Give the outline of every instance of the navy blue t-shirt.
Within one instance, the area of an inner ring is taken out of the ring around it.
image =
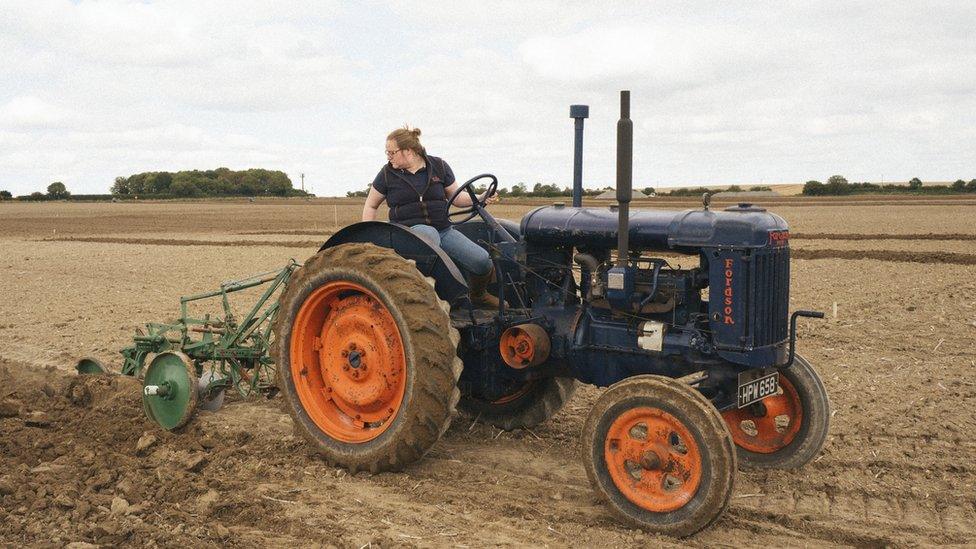
[[[426,166],[414,174],[404,169],[394,169],[399,175],[408,181],[417,193],[422,193],[425,189],[427,185],[428,167]],[[372,187],[385,196],[390,192],[387,186],[387,181],[385,181],[382,169],[377,175],[372,184]],[[442,184],[446,187],[449,186],[455,182],[455,176],[449,165],[443,161],[445,176]],[[400,181],[392,181],[391,179],[390,183],[396,184]]]

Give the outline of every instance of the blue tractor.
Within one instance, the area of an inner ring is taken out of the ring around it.
[[[583,426],[581,459],[596,491],[623,520],[647,530],[680,537],[694,534],[719,518],[730,502],[737,466],[797,468],[817,457],[825,441],[830,415],[827,393],[812,365],[795,353],[796,321],[799,316],[823,317],[822,313],[789,310],[790,255],[788,226],[783,219],[749,203],[713,212],[706,198],[703,209],[686,211],[640,210],[630,214],[632,147],[629,92],[622,92],[618,127],[617,205],[609,208],[581,208],[580,147],[585,106],[574,106],[570,112],[577,120],[577,171],[572,208],[559,204],[534,209],[517,223],[494,218],[473,192],[474,182],[485,179],[491,192],[498,184],[494,175],[478,176],[460,187],[476,204],[457,213],[457,228],[492,252],[497,279],[490,287],[501,303],[496,311],[471,308],[465,273],[440,250],[403,226],[379,222],[356,223],[337,232],[291,278],[280,299],[272,352],[278,362],[278,384],[297,426],[328,462],[354,470],[396,470],[422,457],[447,428],[456,410],[505,430],[531,427],[547,420],[569,400],[578,381],[608,388],[598,399]]]

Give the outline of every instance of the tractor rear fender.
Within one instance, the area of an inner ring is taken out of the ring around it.
[[[462,299],[466,299],[468,295],[468,287],[464,277],[455,263],[439,246],[433,245],[419,235],[403,225],[377,221],[367,221],[346,226],[331,236],[321,247],[319,251],[346,243],[369,243],[392,249],[400,256],[415,261],[417,269],[424,275],[433,278],[435,282],[435,290],[439,297],[454,306]]]

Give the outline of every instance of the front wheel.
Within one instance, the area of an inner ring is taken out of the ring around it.
[[[736,472],[736,457],[731,437],[720,414],[709,401],[693,388],[666,377],[641,375],[626,379],[612,386],[600,397],[586,420],[582,440],[583,463],[588,476],[597,493],[608,502],[613,512],[624,521],[649,531],[677,537],[685,537],[704,529],[720,517],[729,504]]]
[[[810,462],[821,452],[829,430],[830,406],[826,389],[813,367],[803,357],[796,355],[793,365],[779,371],[779,392],[745,408],[728,410],[722,414],[728,425],[737,449],[740,462],[746,467],[791,469],[800,467]]]

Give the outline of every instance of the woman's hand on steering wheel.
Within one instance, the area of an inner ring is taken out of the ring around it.
[[[485,206],[500,202],[500,197],[496,190],[489,196],[485,197],[483,193],[480,201],[485,204]]]
[[[454,206],[458,196],[462,195],[466,191],[471,200],[471,206],[461,210],[449,213],[449,218],[464,217],[457,221],[451,221],[452,225],[458,225],[466,222],[473,218],[479,214],[478,210],[498,201],[497,189],[498,185],[498,180],[493,174],[482,174],[472,178],[460,185],[448,202],[448,208]],[[491,179],[485,192],[480,197],[475,193],[473,187],[473,183],[484,178]]]

